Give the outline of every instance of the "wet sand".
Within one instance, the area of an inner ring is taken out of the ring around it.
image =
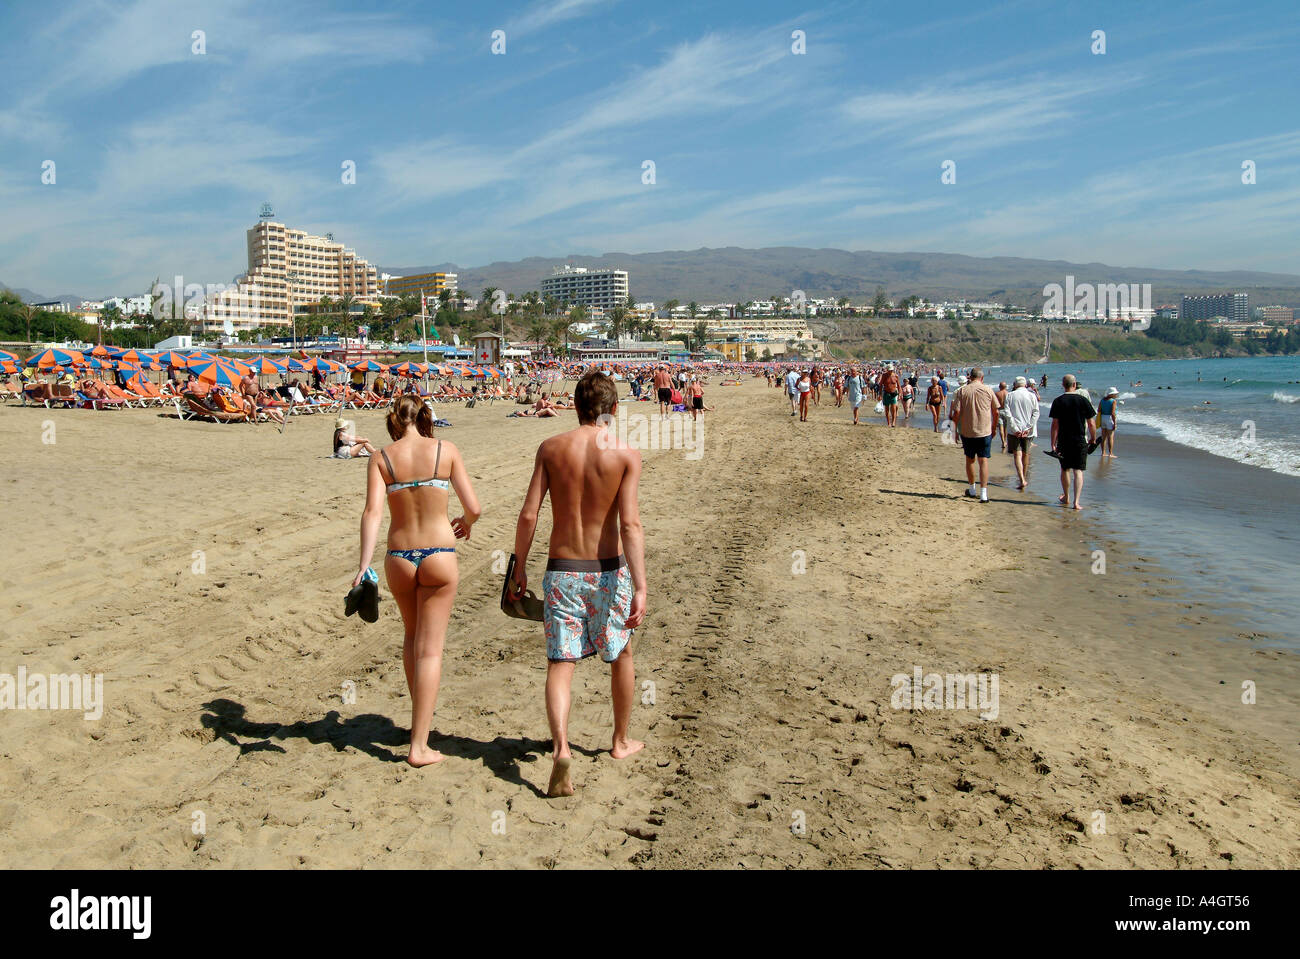
[[[493,550],[508,550],[537,441],[573,422],[506,419],[513,406],[445,407],[486,512],[460,553],[461,576],[432,743],[448,760],[420,771],[404,765],[409,707],[400,664],[401,623],[386,591],[377,625],[342,615],[354,560],[365,465],[327,458],[332,418],[296,418],[283,436],[271,428],[182,423],[149,411],[0,410],[0,435],[15,454],[0,486],[0,503],[19,531],[0,561],[0,672],[103,673],[107,707],[97,723],[70,712],[11,711],[0,714],[0,864],[102,867],[781,866],[1290,867],[1300,865],[1296,656],[1237,638],[1215,609],[1194,600],[1150,555],[1107,539],[1108,573],[1090,574],[1097,525],[999,485],[988,506],[962,500],[961,455],[925,431],[850,426],[848,411],[817,407],[807,425],[793,420],[774,389],[712,387],[702,457],[647,451],[642,493],[651,607],[636,641],[638,684],[646,684],[631,730],[648,748],[625,762],[609,758],[608,668],[592,660],[578,667],[572,721],[576,796],[549,801],[541,628],[500,614]],[[922,672],[998,674],[998,718],[986,721],[969,709],[893,709],[891,676]],[[364,436],[383,437],[380,412],[351,413]],[[1258,684],[1258,703],[1241,704],[1242,680]],[[41,443],[43,421],[56,422],[57,443]]]

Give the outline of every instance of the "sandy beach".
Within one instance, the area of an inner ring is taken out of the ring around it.
[[[651,596],[635,649],[642,694],[631,730],[648,748],[625,762],[609,758],[608,668],[592,660],[578,667],[572,720],[577,796],[549,801],[542,631],[500,614],[494,551],[508,551],[538,441],[576,421],[507,419],[513,405],[444,406],[485,512],[460,554],[461,584],[452,617],[433,744],[448,760],[420,771],[403,763],[410,711],[400,664],[401,622],[385,590],[378,624],[345,617],[342,602],[355,566],[365,464],[328,458],[332,417],[296,417],[283,435],[273,428],[181,422],[155,411],[0,409],[0,435],[11,454],[0,488],[10,547],[0,556],[0,673],[103,673],[105,708],[97,722],[70,711],[9,710],[0,715],[0,866],[15,867],[251,868],[262,867],[994,867],[1295,868],[1300,866],[1300,667],[1294,654],[1254,644],[1137,546],[1108,538],[1106,574],[1090,572],[1099,535],[1088,519],[1014,492],[1002,473],[986,506],[962,500],[962,457],[929,431],[851,425],[849,411],[824,404],[800,425],[776,392],[753,380],[738,388],[711,387],[701,457],[649,450],[640,492]],[[894,709],[890,677],[915,671],[998,676],[997,718],[968,709]],[[363,436],[384,439],[381,412],[349,412]],[[1242,682],[1256,684],[1257,703],[1242,704]],[[55,443],[41,442],[46,421],[55,423]]]

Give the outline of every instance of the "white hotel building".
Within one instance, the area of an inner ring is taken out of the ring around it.
[[[348,295],[358,300],[373,301],[382,291],[375,267],[332,238],[312,235],[269,220],[263,220],[247,232],[248,272],[226,290],[208,297],[200,317],[194,321],[201,332],[220,331],[229,323],[232,330],[261,327],[290,327],[296,307],[316,303],[326,296],[334,300]]]
[[[541,296],[553,296],[563,303],[574,303],[581,304],[591,310],[606,313],[615,308],[626,306],[629,293],[627,272],[620,269],[575,267],[566,264],[541,281]]]

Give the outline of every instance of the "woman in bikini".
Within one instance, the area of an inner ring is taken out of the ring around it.
[[[412,702],[411,738],[407,762],[416,768],[441,761],[442,755],[427,744],[439,688],[444,642],[458,580],[455,539],[467,539],[481,512],[459,450],[452,443],[433,438],[433,415],[421,399],[410,394],[399,397],[387,416],[387,429],[394,442],[370,460],[367,497],[360,530],[360,567],[352,585],[359,585],[371,561],[387,498],[391,513],[384,569],[387,583],[401,612],[404,625],[403,666]],[[454,489],[465,513],[448,521],[449,486]]]

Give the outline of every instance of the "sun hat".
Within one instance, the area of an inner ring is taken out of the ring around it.
[[[335,429],[341,429],[345,428],[346,424],[346,420],[342,418],[338,418],[335,422]]]
[[[959,375],[958,382],[963,385],[967,383],[967,377],[964,375]]]
[[[1115,396],[1119,396],[1119,390],[1115,387],[1111,386],[1106,392],[1105,397]]]
[[[1027,379],[1023,376],[1017,376],[1014,380],[1014,387],[1027,387]]]

